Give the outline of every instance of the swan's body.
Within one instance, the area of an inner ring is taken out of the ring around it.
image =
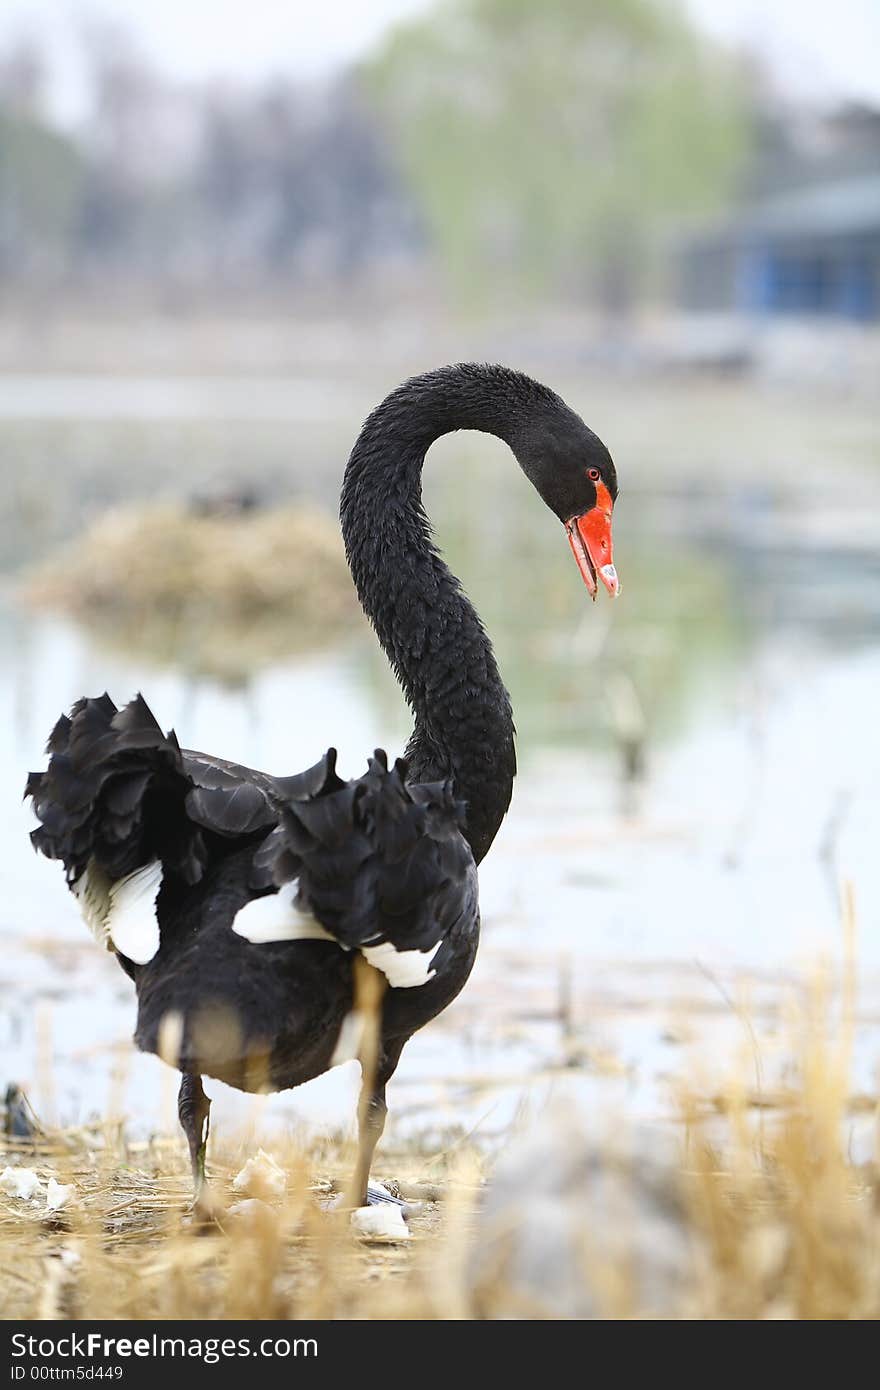
[[[27,782],[40,823],[32,838],[38,850],[62,861],[85,918],[134,981],[138,998],[137,1045],[178,1066],[183,1074],[179,1112],[189,1139],[198,1189],[203,1179],[208,1104],[199,1077],[205,1073],[245,1090],[287,1090],[362,1052],[364,1023],[356,1007],[358,962],[367,961],[384,979],[377,1055],[361,1105],[361,1148],[354,1197],[363,1201],[370,1159],[385,1116],[384,1090],[407,1039],[452,1001],[471,972],[479,934],[476,866],[489,848],[509,804],[515,768],[512,711],[487,637],[474,610],[432,544],[420,499],[421,466],[431,441],[454,428],[484,429],[505,439],[544,499],[566,525],[579,566],[593,593],[597,572],[612,593],[618,588],[610,553],[610,514],[617,488],[613,465],[603,445],[553,392],[508,369],[462,365],[415,378],[391,394],[367,421],[348,462],[340,518],[358,595],[399,678],[416,720],[405,760],[390,767],[378,752],[363,776],[346,783],[337,778],[332,749],[312,770],[278,778],[179,746],[173,733],[165,736],[141,696],[121,711],[106,697],[80,701],[50,735],[50,767]]]

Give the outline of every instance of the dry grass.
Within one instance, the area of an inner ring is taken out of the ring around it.
[[[756,1106],[741,1073],[711,1105],[721,1120],[708,1121],[705,1106],[693,1092],[683,1095],[683,1109],[690,1137],[686,1184],[693,1227],[699,1238],[698,1266],[703,1312],[710,1317],[824,1319],[880,1317],[880,1174],[877,1163],[876,1119],[880,1114],[877,1098],[849,1093],[849,1041],[845,1032],[833,1040],[825,992],[818,989],[807,1018],[800,1021],[792,1081],[785,1093]],[[847,1144],[853,1118],[869,1109],[875,1118],[874,1159],[860,1164],[851,1160]]]
[[[106,640],[200,672],[229,678],[340,634],[359,614],[336,521],[315,508],[300,505],[231,515],[197,515],[175,503],[117,509],[103,515],[85,533],[28,577],[24,592],[29,602],[71,615]]]
[[[377,1170],[424,1203],[411,1219],[412,1240],[402,1245],[367,1244],[353,1234],[343,1214],[326,1209],[331,1192],[341,1190],[353,1159],[349,1145],[332,1143],[310,1150],[274,1150],[290,1172],[287,1200],[235,1217],[231,1178],[257,1141],[211,1147],[214,1186],[227,1209],[214,1230],[200,1231],[187,1222],[189,1176],[181,1139],[163,1138],[134,1145],[120,1128],[58,1133],[35,1142],[7,1140],[4,1162],[20,1163],[77,1186],[77,1204],[53,1215],[40,1206],[0,1196],[0,1298],[6,1317],[268,1318],[465,1318],[492,1314],[548,1316],[547,1305],[507,1296],[505,1262],[494,1263],[492,1296],[474,1286],[472,1251],[485,1238],[478,1214],[484,1179],[480,1158],[461,1149],[436,1155],[383,1148]],[[880,1221],[877,1162],[854,1164],[847,1151],[852,1114],[877,1109],[876,1098],[850,1096],[849,1079],[851,1036],[846,1000],[836,1019],[825,987],[790,1022],[786,1089],[755,1098],[753,1058],[735,1065],[729,1086],[709,1094],[683,1078],[679,1094],[683,1164],[669,1176],[682,1195],[680,1214],[689,1267],[675,1315],[703,1318],[874,1318],[880,1316]],[[618,1271],[586,1266],[583,1277],[600,1292],[608,1316],[640,1316],[632,1294],[637,1282]]]
[[[440,1230],[436,1203],[427,1201],[412,1219],[413,1239],[407,1244],[366,1244],[352,1235],[344,1215],[327,1208],[348,1174],[340,1150],[306,1156],[292,1146],[274,1150],[289,1173],[288,1198],[280,1204],[259,1204],[236,1214],[232,1179],[244,1156],[243,1150],[212,1151],[211,1175],[222,1208],[216,1226],[206,1230],[192,1223],[188,1210],[190,1175],[181,1144],[175,1137],[132,1146],[119,1133],[58,1133],[36,1151],[19,1140],[17,1158],[47,1180],[51,1175],[77,1186],[76,1205],[48,1214],[44,1205],[0,1197],[0,1300],[6,1317],[137,1318],[281,1318],[449,1315],[449,1306],[437,1305],[431,1314],[409,1277],[430,1250],[431,1264],[449,1244]],[[410,1156],[387,1160],[408,1177],[406,1191],[434,1193],[436,1187],[419,1188],[422,1165]]]

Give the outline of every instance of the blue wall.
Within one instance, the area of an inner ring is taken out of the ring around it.
[[[826,315],[863,321],[878,318],[878,280],[880,276],[880,255],[867,248],[830,245],[824,248],[781,247],[770,243],[756,242],[743,250],[739,259],[736,294],[739,307],[752,313]]]

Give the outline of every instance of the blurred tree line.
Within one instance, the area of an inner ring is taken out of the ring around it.
[[[152,70],[121,32],[99,25],[83,31],[90,98],[89,118],[75,134],[54,128],[48,117],[46,69],[38,45],[29,41],[0,56],[0,281],[26,286],[52,281],[105,289],[114,284],[204,285],[222,291],[266,282],[347,279],[375,266],[384,258],[413,254],[420,243],[414,202],[393,166],[393,155],[355,76],[347,73],[317,88],[276,80],[251,91],[218,84],[182,89]]]
[[[368,72],[371,87],[388,113],[410,179],[437,242],[457,280],[472,294],[487,286],[530,285],[540,291],[592,299],[613,312],[623,311],[644,283],[649,254],[664,223],[717,206],[729,193],[745,147],[747,127],[743,79],[736,67],[690,29],[678,8],[658,0],[460,0],[445,7],[443,23],[433,16],[400,29]]]
[[[151,69],[122,31],[94,22],[81,30],[90,97],[88,120],[74,132],[56,129],[49,116],[47,70],[37,41],[22,42],[0,55],[0,282],[13,285],[73,284],[104,289],[115,283],[205,286],[217,291],[250,285],[349,283],[409,264],[440,263],[450,285],[466,296],[515,290],[592,300],[619,312],[641,288],[658,233],[671,217],[710,207],[728,196],[746,140],[748,123],[742,83],[733,65],[701,39],[664,0],[441,0],[425,17],[393,32],[370,61],[321,85],[275,80],[253,90],[216,83],[182,89]]]

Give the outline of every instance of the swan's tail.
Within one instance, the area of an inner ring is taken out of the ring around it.
[[[164,734],[141,695],[120,710],[107,695],[80,701],[56,723],[48,742],[48,770],[30,774],[25,791],[41,824],[30,834],[34,847],[48,858],[61,860],[85,918],[98,939],[136,961],[143,958],[142,934],[156,935],[154,906],[164,871],[173,871],[186,885],[199,881],[207,857],[202,831],[186,814],[185,799],[193,784],[185,772],[181,751],[174,732]]]

